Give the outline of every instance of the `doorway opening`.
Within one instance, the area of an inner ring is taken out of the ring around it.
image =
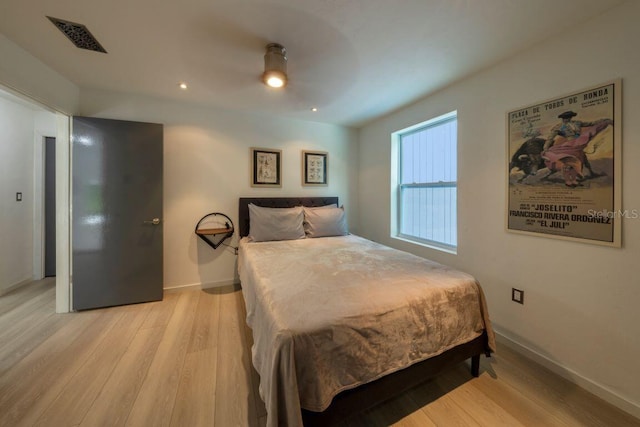
[[[70,205],[69,196],[69,117],[31,99],[27,96],[0,85],[0,123],[3,129],[0,143],[2,150],[0,161],[4,176],[0,184],[3,193],[16,194],[15,200],[2,200],[3,210],[7,212],[0,223],[0,233],[3,237],[0,247],[1,262],[0,285],[0,297],[35,280],[54,276],[55,288],[57,313],[70,312],[69,241],[69,223],[68,214]],[[46,178],[47,174],[53,175],[53,180]]]

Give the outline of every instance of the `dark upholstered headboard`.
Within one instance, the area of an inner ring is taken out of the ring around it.
[[[323,206],[333,204],[338,204],[338,197],[279,197],[275,198],[239,198],[239,213],[238,217],[239,221],[238,225],[239,229],[240,237],[248,236],[249,232],[250,224],[248,206],[251,203],[257,206],[275,208],[283,208],[299,206],[313,207],[318,206]]]

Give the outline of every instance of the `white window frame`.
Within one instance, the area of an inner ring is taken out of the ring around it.
[[[435,188],[440,187],[457,188],[457,181],[401,184],[402,168],[401,161],[402,137],[408,135],[413,134],[427,128],[433,127],[453,120],[457,120],[457,110],[392,133],[391,178],[391,198],[392,202],[391,217],[391,237],[397,239],[417,244],[449,253],[457,254],[457,237],[455,246],[443,242],[421,238],[416,236],[401,233],[402,207],[402,188]],[[454,218],[456,231],[457,236],[457,190],[456,192],[456,218]],[[456,142],[456,164],[457,162],[457,140]]]

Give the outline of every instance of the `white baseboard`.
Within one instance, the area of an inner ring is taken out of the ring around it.
[[[581,387],[611,404],[628,413],[635,417],[640,418],[640,405],[628,400],[609,389],[585,377],[569,368],[562,366],[557,362],[516,341],[502,332],[495,331],[497,342],[519,353],[541,365],[571,382]]]
[[[211,282],[200,282],[189,284],[172,286],[164,287],[164,290],[176,290],[199,289],[206,289],[224,287],[236,285],[239,283],[231,278],[227,280]]]
[[[30,278],[31,279],[26,279],[16,283],[4,289],[0,289],[0,296],[7,294],[20,287],[29,283],[33,282],[35,280]]]

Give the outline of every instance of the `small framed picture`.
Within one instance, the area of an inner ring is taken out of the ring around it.
[[[255,148],[251,147],[251,187],[282,187],[281,172],[281,150],[260,148]]]
[[[328,152],[306,151],[302,150],[302,186],[328,186]]]

